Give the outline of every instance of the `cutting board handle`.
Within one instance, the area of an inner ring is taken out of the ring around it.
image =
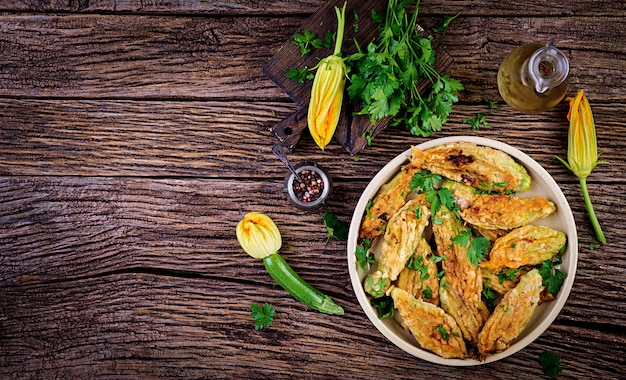
[[[292,153],[302,134],[308,125],[307,120],[307,108],[303,107],[283,120],[273,126],[270,130],[273,135],[277,137],[281,144]]]

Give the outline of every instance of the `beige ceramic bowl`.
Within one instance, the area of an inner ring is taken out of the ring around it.
[[[432,140],[419,145],[418,148],[425,150],[445,143],[463,141],[472,142],[478,145],[491,147],[506,152],[524,166],[532,177],[532,184],[529,191],[518,193],[519,197],[531,197],[541,195],[554,202],[557,207],[557,212],[546,218],[536,222],[565,232],[568,238],[568,243],[559,268],[566,273],[567,277],[556,299],[539,305],[533,317],[516,341],[505,351],[487,357],[485,361],[453,359],[446,359],[422,349],[409,332],[404,330],[395,320],[389,318],[379,319],[376,310],[370,305],[370,298],[364,291],[362,284],[366,276],[357,263],[354,253],[358,243],[358,234],[360,223],[368,201],[373,198],[380,187],[391,179],[411,155],[410,149],[399,155],[380,170],[365,189],[357,204],[351,223],[348,237],[347,254],[351,282],[358,300],[365,313],[377,329],[394,344],[411,355],[435,363],[452,366],[472,366],[497,361],[513,354],[527,346],[542,334],[555,319],[564,305],[572,287],[577,263],[578,249],[577,233],[573,215],[565,197],[553,178],[534,160],[519,150],[501,142],[489,139],[469,136],[456,136]]]

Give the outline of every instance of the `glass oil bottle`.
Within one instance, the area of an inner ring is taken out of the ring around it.
[[[554,107],[564,98],[568,89],[569,62],[567,58],[555,45],[553,41],[546,45],[539,43],[532,43],[523,45],[517,48],[505,58],[498,71],[498,87],[501,95],[507,104],[521,112],[529,114],[536,114]]]

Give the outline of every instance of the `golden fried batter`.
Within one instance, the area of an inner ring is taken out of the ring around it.
[[[479,269],[470,262],[467,256],[468,246],[462,247],[452,242],[452,238],[458,236],[462,230],[466,229],[456,215],[443,205],[434,217],[441,222],[432,225],[439,256],[446,257],[442,261],[442,266],[445,272],[445,283],[442,278],[440,289],[440,299],[442,307],[445,311],[453,316],[463,333],[464,338],[470,342],[476,342],[477,336],[488,315],[488,311],[481,300],[482,286],[482,277]]]
[[[416,298],[420,298],[435,305],[439,305],[439,280],[437,276],[438,270],[437,266],[432,256],[432,251],[430,246],[426,240],[422,237],[419,242],[416,250],[413,256],[413,260],[417,262],[416,266],[418,266],[419,270],[412,269],[405,267],[400,274],[397,281],[397,286],[402,289],[407,291]]]
[[[412,162],[414,166],[430,170],[433,173],[439,174],[445,177],[483,190],[503,192],[509,190],[518,192],[528,190],[531,183],[531,178],[526,169],[505,152],[488,147],[481,146],[468,142],[455,142],[442,145],[423,151],[415,147],[412,148]]]
[[[477,346],[480,357],[485,358],[489,353],[502,351],[510,346],[523,330],[531,318],[536,308],[540,301],[540,295],[544,287],[542,285],[542,277],[536,268],[521,277],[519,284],[505,295],[485,324],[481,332],[480,332]]]
[[[517,269],[510,269],[506,268],[501,271],[491,270],[481,267],[480,267],[483,280],[483,287],[488,287],[497,293],[503,295],[516,286],[519,282],[520,277],[527,273],[530,269],[526,267],[522,267]]]
[[[445,358],[467,358],[467,350],[459,329],[454,319],[450,316],[442,309],[432,304],[416,298],[404,290],[396,287],[391,290],[390,294],[394,301],[394,304],[403,320],[403,324],[407,326],[422,348],[433,352]]]
[[[411,192],[410,186],[413,175],[420,169],[414,165],[410,163],[401,168],[401,170],[387,183],[382,186],[377,193],[369,209],[369,213],[365,215],[360,228],[360,238],[372,240],[382,234],[382,227],[386,224],[391,216],[405,204],[407,196]]]
[[[421,239],[425,228],[429,224],[430,211],[425,202],[425,196],[422,194],[407,203],[391,217],[387,226],[381,248],[381,253],[378,262],[377,270],[366,278],[364,284],[365,291],[375,298],[383,296],[393,280],[395,281],[409,259],[414,253]]]
[[[479,267],[492,270],[500,270],[503,268],[518,268],[522,266],[531,266],[541,264],[543,260],[547,260],[559,253],[566,243],[566,236],[563,232],[544,226],[529,225],[512,230],[506,235],[496,240],[493,245],[488,260],[481,262]]]
[[[498,229],[509,230],[526,225],[548,216],[556,211],[556,206],[544,197],[525,198],[509,195],[477,194],[472,187],[453,181],[446,180],[441,186],[451,190],[456,201],[461,209],[460,216],[468,223],[476,227],[493,230]]]

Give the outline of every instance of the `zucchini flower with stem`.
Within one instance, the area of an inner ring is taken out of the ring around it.
[[[277,226],[271,218],[264,214],[257,212],[250,212],[237,224],[236,231],[237,240],[246,253],[255,258],[263,260],[266,269],[273,279],[297,300],[322,313],[337,315],[344,315],[344,309],[338,305],[330,298],[311,286],[295,273],[278,252],[282,245],[282,238]]]
[[[589,102],[585,95],[583,90],[579,90],[575,98],[567,98],[570,103],[570,108],[567,117],[570,123],[568,133],[568,149],[567,162],[559,157],[555,157],[578,177],[581,187],[587,211],[596,235],[596,239],[605,245],[606,239],[594,211],[588,192],[586,181],[592,170],[599,164],[608,164],[603,161],[598,161],[599,155],[597,151],[597,144],[594,121]]]
[[[327,57],[322,59],[316,66],[317,71],[313,82],[307,120],[310,133],[317,145],[323,150],[330,141],[334,134],[339,121],[342,105],[347,74],[345,59],[341,57],[341,49],[343,40],[345,23],[345,12],[347,3],[344,3],[342,10],[335,6],[335,11],[337,16],[338,24],[334,53]]]

